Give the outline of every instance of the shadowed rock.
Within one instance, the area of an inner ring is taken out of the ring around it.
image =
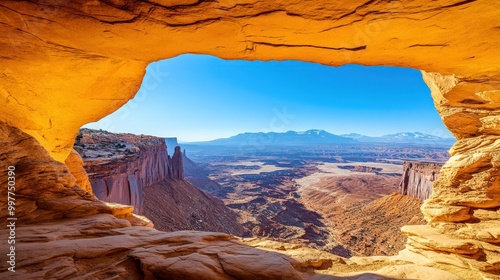
[[[174,154],[172,158],[172,163],[173,179],[177,179],[179,180],[184,179],[184,178],[183,157],[181,151],[180,146],[176,146]]]
[[[432,189],[434,182],[439,176],[439,172],[442,167],[442,164],[423,163],[413,162],[405,162],[403,166],[403,170],[402,179],[399,186],[399,191],[401,194],[408,195],[423,200],[429,198],[432,193]]]

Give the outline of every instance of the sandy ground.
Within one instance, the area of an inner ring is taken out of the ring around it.
[[[338,167],[339,166],[353,165],[354,166],[365,166],[377,168],[382,168],[381,174],[386,173],[402,173],[402,165],[390,164],[385,163],[365,162],[350,162],[346,163],[325,163],[318,165],[319,172],[310,175],[296,180],[295,181],[298,185],[298,190],[299,192],[309,188],[317,189],[314,185],[318,184],[321,180],[323,178],[338,176],[351,176],[355,175],[366,176],[376,176],[376,173],[360,172],[354,172],[347,169],[343,169]]]
[[[247,170],[226,168],[228,169],[224,170],[234,176],[241,175],[245,175],[260,174],[266,172],[272,172],[282,170],[288,170],[291,168],[278,167],[274,165],[267,165],[266,166],[264,162],[256,161],[236,161],[238,162],[233,162],[229,163],[225,162],[217,163],[219,162],[212,163],[212,165],[238,166],[257,167],[259,167],[259,169],[249,169]]]

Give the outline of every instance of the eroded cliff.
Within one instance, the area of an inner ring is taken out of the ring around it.
[[[82,129],[75,144],[75,149],[80,153],[84,160],[84,167],[88,174],[93,191],[97,198],[103,201],[130,205],[134,206],[134,213],[143,213],[143,207],[142,188],[164,180],[175,178],[180,180],[183,177],[174,176],[173,169],[182,170],[182,162],[173,163],[167,153],[167,148],[163,138],[143,135],[123,134],[117,134],[87,129]],[[178,170],[176,175],[181,175]]]
[[[145,215],[154,222],[155,228],[164,231],[187,230],[199,230],[230,233],[239,236],[244,236],[248,233],[239,223],[237,214],[227,207],[218,199],[200,190],[184,179],[183,155],[179,146],[175,146],[173,157],[169,156],[164,138],[142,135],[113,133],[88,129],[82,129],[77,138],[75,148],[80,152],[84,159],[84,167],[88,173],[94,194],[103,201],[129,205],[134,206],[134,213]]]
[[[432,193],[432,189],[434,182],[439,176],[439,172],[442,167],[442,164],[429,163],[411,162],[405,162],[403,165],[403,170],[402,179],[399,186],[399,192],[404,195],[408,195],[422,200],[429,198]]]

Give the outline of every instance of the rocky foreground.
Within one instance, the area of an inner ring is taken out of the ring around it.
[[[359,279],[372,276],[371,272],[385,276],[378,279],[399,278],[417,278],[426,275],[439,279],[460,279],[452,274],[435,268],[424,266],[418,268],[404,256],[399,259],[384,258],[376,259],[346,259],[330,254],[299,246],[252,239],[239,239],[226,234],[188,231],[167,233],[155,230],[149,220],[132,213],[134,207],[104,203],[77,185],[76,180],[65,165],[53,160],[46,151],[31,137],[15,128],[0,123],[0,143],[4,148],[0,154],[2,184],[6,184],[8,166],[14,166],[16,171],[16,194],[15,263],[14,272],[10,272],[6,254],[1,254],[0,278],[5,279],[198,279],[337,279],[344,275],[354,275],[350,279]],[[7,212],[1,211],[2,228],[0,235],[6,237],[10,235],[6,226]],[[6,238],[2,238],[2,248],[7,248]],[[6,209],[6,201],[1,200],[2,209]],[[2,195],[7,196],[6,189],[1,188]]]

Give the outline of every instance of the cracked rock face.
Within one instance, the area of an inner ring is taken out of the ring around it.
[[[407,195],[423,200],[427,199],[431,195],[434,182],[439,176],[439,172],[443,164],[424,163],[416,162],[405,162],[403,166],[403,170],[402,179],[399,186],[399,192],[402,194]]]
[[[450,151],[452,157],[442,168],[432,194],[421,209],[430,225],[404,229],[411,239],[403,257],[426,265],[441,264],[472,279],[499,272],[500,266],[499,250],[500,166],[500,24],[500,2],[479,0],[399,1],[301,1],[295,0],[263,1],[86,1],[47,0],[43,1],[0,1],[0,41],[2,73],[0,77],[0,121],[24,131],[40,143],[22,133],[17,143],[8,142],[18,131],[2,127],[1,142],[15,147],[4,152],[2,164],[19,164],[23,185],[19,209],[20,220],[30,223],[107,213],[123,212],[100,202],[76,185],[77,181],[63,164],[68,159],[78,130],[83,124],[97,120],[116,110],[134,96],[142,82],[148,86],[142,97],[168,75],[151,66],[152,78],[142,81],[148,63],[186,53],[199,53],[215,55],[227,59],[294,59],[332,65],[351,63],[410,67],[422,70],[424,80],[431,90],[435,105],[444,123],[459,140]],[[62,263],[71,262],[69,258],[61,258]],[[466,267],[472,274],[457,269]],[[234,266],[231,273],[239,273]]]
[[[77,137],[75,148],[84,158],[83,166],[87,171],[93,193],[102,201],[118,203],[134,206],[134,213],[143,215],[143,207],[142,188],[172,177],[172,164],[167,152],[167,148],[163,138],[143,135],[121,134],[116,134],[87,129],[82,129],[81,137]],[[73,169],[69,169],[74,174]]]

